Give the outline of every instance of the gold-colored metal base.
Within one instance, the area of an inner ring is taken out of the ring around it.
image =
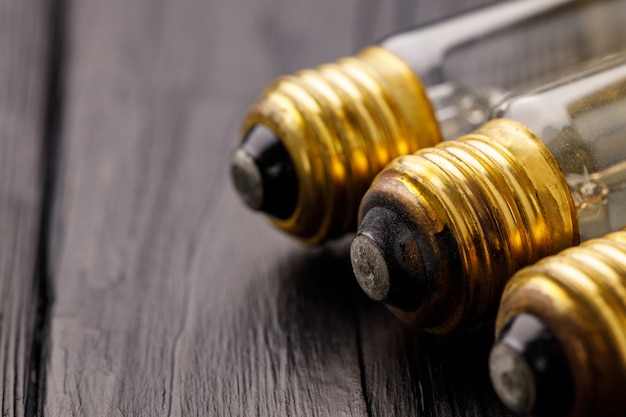
[[[575,399],[572,416],[614,416],[626,414],[626,397],[622,394],[626,383],[626,229],[601,238],[588,241],[577,247],[568,249],[555,256],[549,257],[516,273],[504,290],[495,330],[499,336],[503,326],[512,316],[522,313],[530,313],[542,320],[553,333],[564,349],[574,379]]]
[[[384,49],[373,46],[365,49],[355,57],[350,57],[290,76],[281,77],[269,86],[250,110],[244,122],[243,133],[247,132],[255,124],[263,124],[272,129],[282,141],[292,159],[298,180],[299,193],[297,205],[292,215],[286,220],[270,219],[277,227],[309,243],[317,243],[355,229],[359,202],[375,175],[393,158],[439,142],[440,135],[433,111],[420,81],[403,60]]]
[[[571,196],[564,178],[554,158],[542,142],[525,126],[512,120],[498,119],[487,123],[480,129],[457,140],[443,143],[397,159],[378,175],[362,202],[358,219],[363,219],[367,211],[376,206],[385,206],[399,213],[412,228],[427,272],[422,278],[431,292],[419,295],[424,300],[416,311],[407,311],[390,307],[396,315],[433,333],[447,333],[463,325],[470,325],[490,314],[494,314],[505,283],[518,269],[579,242],[577,219]]]

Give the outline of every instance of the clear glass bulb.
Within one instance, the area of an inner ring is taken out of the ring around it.
[[[494,110],[494,116],[513,119],[524,124],[544,142],[559,164],[569,187],[577,212],[581,240],[602,236],[626,224],[626,59],[622,56],[570,78],[566,78],[533,91],[511,97]]]
[[[490,374],[494,389],[505,405],[518,412],[535,416],[623,416],[626,412],[626,398],[623,394],[626,377],[626,228],[600,238],[592,239],[541,260],[535,264],[522,269],[511,278],[503,292],[496,322],[496,340],[489,359]]]
[[[376,174],[394,158],[471,131],[487,120],[491,108],[512,91],[535,85],[588,59],[626,48],[626,39],[622,30],[626,20],[626,2],[618,0],[516,0],[487,6],[443,20],[394,34],[350,57],[278,79],[268,86],[251,108],[243,123],[243,140],[233,154],[231,169],[234,186],[249,208],[268,214],[274,225],[308,243],[319,243],[354,230],[359,202]]]
[[[420,78],[434,107],[444,138],[453,139],[479,126],[487,120],[491,107],[512,90],[524,90],[554,78],[556,74],[567,72],[572,65],[619,50],[626,39],[622,34],[623,19],[626,15],[626,3],[619,1],[548,1],[508,2],[425,26],[419,29],[395,34],[381,41],[380,46],[402,58]]]
[[[375,179],[362,201],[359,213],[360,228],[351,248],[353,269],[361,287],[372,299],[385,302],[399,316],[433,332],[444,333],[482,319],[495,309],[504,285],[517,270],[547,256],[591,238],[601,236],[626,224],[626,53],[591,62],[577,72],[524,93],[513,95],[494,108],[491,120],[472,133],[395,159]]]

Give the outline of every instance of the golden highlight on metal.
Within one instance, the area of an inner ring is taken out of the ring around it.
[[[382,299],[396,315],[433,333],[447,333],[461,326],[475,323],[488,314],[494,314],[504,285],[515,271],[544,257],[576,244],[579,240],[576,214],[567,184],[554,158],[542,142],[525,126],[512,120],[497,119],[487,123],[480,129],[457,140],[446,142],[397,159],[378,175],[362,202],[359,217],[360,224],[372,209],[384,207],[394,212],[411,231],[410,242],[392,243],[404,251],[399,262],[391,279],[404,271],[412,275],[406,280],[419,283],[412,290],[398,289],[404,300]],[[360,235],[368,233],[363,223],[352,249],[353,266],[361,287],[368,293],[367,286],[381,274],[376,270],[360,263],[363,258],[373,259],[367,241],[359,245]],[[388,263],[386,271],[393,267]]]
[[[375,175],[393,158],[439,142],[440,137],[433,111],[420,81],[408,66],[399,58],[382,48],[373,46],[365,49],[355,57],[350,57],[290,76],[281,77],[268,87],[250,110],[243,124],[244,134],[259,123],[270,128],[283,143],[292,161],[297,179],[298,193],[297,202],[292,214],[286,219],[270,218],[277,227],[309,243],[317,243],[354,229],[359,202]]]
[[[622,415],[626,414],[626,397],[622,394],[626,383],[626,231],[623,229],[601,238],[587,241],[577,247],[568,249],[555,256],[549,257],[516,273],[505,288],[497,318],[496,332],[499,336],[504,326],[512,317],[528,312],[540,319],[550,330],[562,347],[573,378],[575,393],[572,416],[600,415],[605,416]]]

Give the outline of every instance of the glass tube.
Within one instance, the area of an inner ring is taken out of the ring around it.
[[[392,35],[381,41],[380,46],[402,58],[420,78],[434,107],[445,139],[453,139],[479,126],[487,120],[491,107],[512,90],[524,90],[555,78],[556,74],[568,72],[574,64],[620,50],[626,40],[620,33],[626,11],[624,2],[570,1],[540,1],[508,2],[411,30]]]
[[[581,240],[602,236],[626,224],[626,65],[624,57],[619,57],[575,76],[545,86],[538,90],[518,95],[507,100],[494,110],[494,117],[510,118],[521,122],[542,139],[558,162],[570,189],[577,212]]]
[[[530,91],[512,96],[494,109],[491,120],[473,133],[396,159],[379,174],[362,200],[359,216],[360,227],[351,249],[353,269],[361,287],[371,298],[388,304],[397,315],[432,332],[445,333],[477,321],[494,312],[505,282],[520,268],[587,239],[603,235],[626,224],[626,62],[626,54],[592,62],[579,72]]]
[[[626,21],[626,2],[615,0],[517,0],[487,6],[443,20],[392,35],[352,57],[280,78],[268,86],[251,108],[243,123],[243,140],[232,156],[231,172],[236,189],[248,206],[269,216],[274,225],[308,243],[319,243],[354,229],[359,201],[374,177],[393,158],[470,131],[485,121],[492,106],[514,89],[526,88],[570,70],[576,63],[626,47],[623,25]]]

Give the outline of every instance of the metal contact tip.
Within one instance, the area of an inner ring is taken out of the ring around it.
[[[263,204],[263,182],[261,173],[256,163],[244,148],[238,148],[234,153],[231,162],[231,175],[235,188],[240,196],[247,206],[254,210],[260,210]]]
[[[524,313],[513,317],[504,327],[499,339],[491,351],[489,359],[489,372],[494,389],[501,400],[508,408],[522,415],[532,415],[537,417],[550,416],[564,416],[568,414],[573,402],[574,390],[571,373],[564,354],[559,343],[546,325],[534,315]]]
[[[233,154],[231,162],[231,175],[235,188],[246,205],[252,209],[264,212],[279,219],[286,219],[293,213],[298,197],[298,188],[296,176],[290,156],[282,143],[272,130],[263,125],[259,124],[252,127],[248,132],[240,145]]]
[[[353,241],[351,247],[351,260],[355,276],[360,286],[363,290],[372,300],[379,301],[384,301],[388,298],[390,286],[389,273],[384,253],[378,245],[372,239],[365,235],[358,235]]]
[[[534,376],[525,359],[520,352],[507,345],[502,343],[497,343],[493,348],[490,355],[489,362],[490,376],[495,390],[501,401],[510,409],[521,414],[527,414],[532,410],[535,399],[535,385]]]
[[[374,207],[367,212],[360,225],[358,233],[351,245],[351,262],[356,279],[363,290],[371,299],[396,307],[408,310],[414,309],[421,302],[423,294],[423,283],[421,279],[423,272],[420,251],[411,230],[400,216],[392,210],[382,207]]]

